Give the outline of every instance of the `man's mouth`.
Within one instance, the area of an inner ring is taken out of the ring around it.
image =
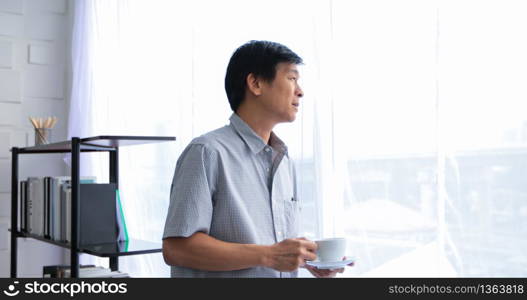
[[[292,105],[298,108],[299,107],[299,103],[293,103]]]

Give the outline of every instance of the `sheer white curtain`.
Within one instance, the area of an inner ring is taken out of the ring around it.
[[[357,258],[356,266],[347,270],[344,276],[526,276],[527,260],[523,238],[527,232],[527,189],[521,178],[526,166],[527,118],[522,114],[526,91],[523,84],[527,76],[525,8],[520,1],[371,1],[267,1],[256,9],[253,1],[184,1],[78,0],[76,6],[73,53],[74,67],[70,135],[88,136],[97,134],[172,135],[178,138],[176,143],[122,148],[120,168],[120,185],[130,236],[160,241],[169,199],[169,188],[177,157],[190,139],[225,124],[230,113],[223,86],[226,65],[235,48],[251,39],[267,39],[285,44],[304,58],[301,83],[305,93],[296,123],[278,125],[278,134],[286,141],[297,164],[303,205],[303,235],[312,238],[345,235],[349,242],[348,253]],[[135,276],[168,276],[161,254],[120,258],[121,268]],[[107,157],[87,157],[82,168],[86,174],[107,178]]]
[[[338,190],[336,200],[344,204],[344,210],[333,210],[350,242],[349,252],[358,258],[357,267],[347,269],[346,276],[512,276],[525,277],[527,268],[526,244],[527,187],[521,179],[526,167],[526,108],[527,46],[526,5],[520,1],[354,1],[332,0],[332,19],[335,78],[332,88],[334,99],[333,118],[334,156],[338,166],[344,166],[345,173],[334,171],[334,179],[344,175],[346,184]],[[324,218],[322,224],[332,225]]]
[[[190,98],[186,86],[191,69],[182,55],[191,51],[185,44],[177,45],[177,51],[172,52],[176,46],[175,40],[163,43],[155,33],[147,30],[163,25],[161,20],[153,18],[149,22],[152,27],[144,27],[137,21],[139,12],[134,1],[87,1],[75,1],[75,25],[72,52],[74,68],[69,128],[69,136],[120,135],[154,135],[177,136],[178,142],[120,148],[120,191],[130,237],[146,240],[160,241],[160,233],[168,204],[166,199],[170,182],[166,180],[171,176],[175,165],[176,151],[191,135],[191,127],[192,101],[182,101]],[[120,268],[134,276],[165,276],[169,273],[159,254],[120,258]],[[81,159],[81,175],[96,175],[99,182],[106,182],[108,178],[108,155],[82,154]],[[81,261],[107,264],[107,260],[84,256]],[[188,27],[174,26],[172,32],[175,36],[189,28],[189,24],[183,24]],[[175,22],[170,25],[183,25]]]
[[[128,135],[171,135],[177,137],[177,143],[122,148],[120,154],[120,189],[130,237],[160,241],[169,200],[169,191],[176,160],[183,149],[192,138],[226,124],[231,113],[225,94],[223,84],[226,66],[233,51],[242,44],[252,39],[264,39],[280,42],[295,50],[312,65],[317,33],[314,29],[313,3],[303,1],[269,1],[255,12],[252,3],[245,1],[172,1],[85,0],[76,2],[74,60],[75,65],[70,122],[70,136],[87,136],[103,134]],[[313,156],[311,135],[314,100],[306,95],[306,109],[311,115],[301,118],[296,124],[280,127],[281,135],[292,144],[291,150],[295,157],[308,157],[312,167]],[[134,276],[167,276],[169,271],[160,254],[120,257],[120,268]],[[83,155],[82,170],[84,175],[97,175],[101,182],[107,180],[107,156]],[[317,76],[306,71],[305,80],[317,81]],[[313,233],[318,224],[307,224]]]

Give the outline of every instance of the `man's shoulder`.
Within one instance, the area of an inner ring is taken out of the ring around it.
[[[202,135],[193,139],[190,144],[193,145],[201,145],[206,149],[210,151],[218,151],[227,147],[235,143],[239,142],[237,137],[235,133],[230,126],[227,125],[209,132]]]

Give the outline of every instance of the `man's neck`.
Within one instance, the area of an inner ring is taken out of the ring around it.
[[[271,118],[266,117],[265,114],[260,113],[256,110],[250,109],[244,106],[240,106],[240,107],[236,112],[237,115],[267,144],[269,143],[270,135],[273,129],[276,124],[269,119]]]

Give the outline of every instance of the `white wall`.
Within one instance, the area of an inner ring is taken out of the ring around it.
[[[70,80],[70,39],[72,23],[72,11],[73,1],[61,0],[0,0],[0,277],[8,277],[10,268],[10,236],[7,231],[10,226],[11,155],[9,149],[15,146],[19,147],[32,146],[34,142],[34,134],[28,116],[44,117],[56,116],[59,120],[52,133],[52,141],[59,141],[66,138]],[[65,253],[63,249],[31,239],[18,239],[18,277],[41,277],[43,265],[64,263]],[[36,176],[65,175],[66,168],[61,155],[22,155],[19,160],[19,177]]]

